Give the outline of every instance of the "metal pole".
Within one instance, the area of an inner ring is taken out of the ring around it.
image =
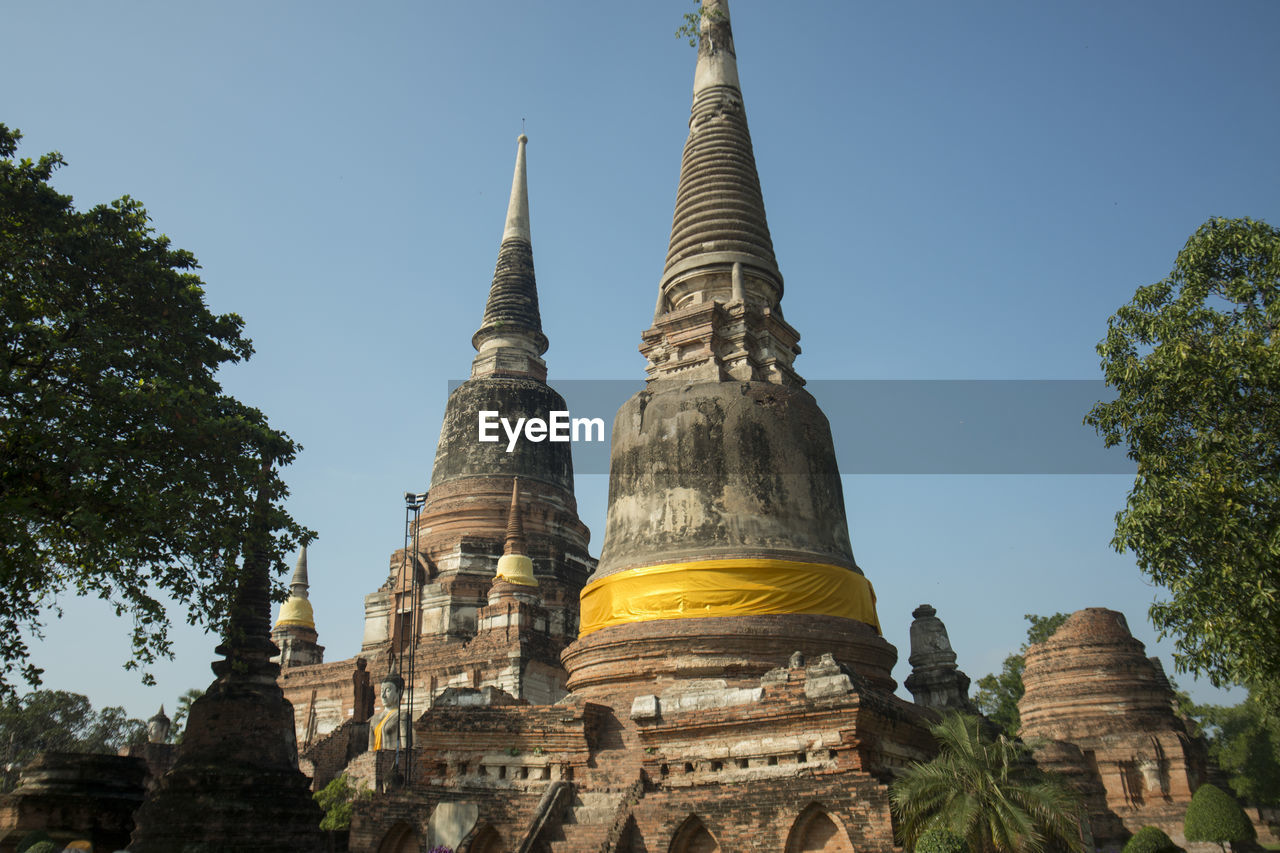
[[[420,626],[420,611],[419,545],[419,515],[426,499],[426,493],[406,493],[406,531],[405,552],[410,574],[410,606],[408,668],[406,684],[407,702],[409,716],[406,741],[412,735],[416,673],[416,651]],[[413,750],[411,744],[405,743],[406,751],[404,774],[406,786],[411,782],[413,768]]]

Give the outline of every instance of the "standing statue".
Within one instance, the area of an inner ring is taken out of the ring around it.
[[[405,682],[399,675],[393,672],[383,679],[381,686],[381,695],[384,710],[370,720],[369,747],[371,751],[403,748],[409,744],[409,713],[401,713],[399,705]]]
[[[375,698],[370,676],[367,670],[367,661],[362,656],[356,659],[356,668],[353,674],[353,720],[357,723],[367,722],[373,715]]]

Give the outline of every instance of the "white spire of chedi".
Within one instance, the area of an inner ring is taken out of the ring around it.
[[[503,236],[503,241],[514,238],[521,239],[527,243],[531,243],[529,216],[529,205],[527,184],[526,149],[528,139],[526,135],[522,134],[518,137],[518,151]]]
[[[740,88],[736,59],[729,19],[727,0],[703,0],[699,38],[699,53],[695,72],[694,91],[695,99],[700,92],[716,86],[729,86]]]
[[[668,251],[652,328],[644,333],[641,351],[648,359],[650,379],[759,380],[785,384],[804,384],[792,368],[800,335],[783,320],[780,305],[784,284],[774,254],[742,98],[727,0],[703,0],[701,23],[688,139],[685,144]]]
[[[546,366],[540,356],[548,349],[548,342],[542,331],[531,245],[526,156],[527,135],[518,136],[517,156],[508,208],[496,266],[481,326],[471,340],[477,351],[472,368],[472,378],[495,375],[546,379]]]

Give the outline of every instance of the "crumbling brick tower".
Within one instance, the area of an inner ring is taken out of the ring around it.
[[[1026,690],[1019,702],[1022,739],[1037,744],[1036,762],[1065,776],[1086,794],[1093,837],[1099,849],[1119,849],[1131,834],[1146,825],[1157,825],[1179,844],[1185,844],[1181,829],[1188,802],[1210,771],[1204,740],[1192,736],[1176,708],[1176,698],[1158,659],[1146,656],[1143,644],[1132,636],[1122,613],[1102,608],[1089,608],[1074,612],[1052,636],[1027,648],[1023,679]]]

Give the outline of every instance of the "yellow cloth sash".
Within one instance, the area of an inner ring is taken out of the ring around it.
[[[393,715],[389,712],[384,715],[382,720],[375,726],[375,733],[374,750],[382,750],[383,728]]]
[[[741,559],[708,560],[640,567],[612,574],[588,583],[581,593],[580,637],[602,628],[652,620],[761,614],[809,614],[837,616],[862,621],[880,632],[873,587],[865,577],[847,568],[826,564],[774,559]]]

